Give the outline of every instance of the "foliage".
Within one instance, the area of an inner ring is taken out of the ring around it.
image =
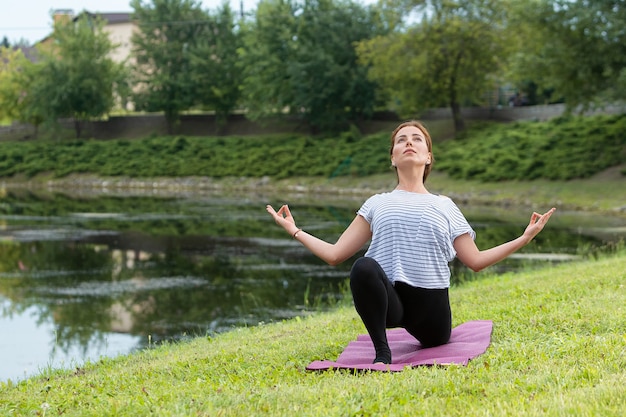
[[[279,113],[293,101],[293,92],[290,88],[286,64],[292,53],[293,43],[291,39],[296,26],[295,5],[290,1],[277,1],[272,0],[259,2],[254,22],[246,26],[243,40],[245,46],[239,51],[244,77],[242,88],[242,98],[248,112],[248,116],[254,120],[269,114]]]
[[[314,132],[334,132],[344,130],[350,121],[366,118],[376,109],[394,109],[404,117],[413,117],[429,107],[449,106],[459,132],[464,125],[460,106],[484,105],[484,94],[506,79],[544,103],[564,99],[572,110],[626,98],[626,8],[623,0],[455,0],[387,0],[366,6],[352,0],[262,0],[253,16],[237,22],[227,2],[213,14],[203,11],[198,0],[134,0],[131,4],[139,30],[133,35],[132,78],[103,57],[113,45],[106,44],[101,23],[87,12],[70,25],[58,25],[51,39],[56,43],[40,65],[31,65],[20,58],[21,73],[2,77],[1,102],[15,102],[13,97],[19,93],[18,106],[3,106],[2,113],[12,112],[11,118],[38,126],[46,120],[55,122],[60,117],[72,117],[79,121],[106,115],[112,104],[113,88],[124,87],[126,91],[118,96],[123,104],[132,86],[135,110],[165,112],[170,133],[174,133],[181,113],[199,108],[215,111],[220,119],[240,108],[254,121],[269,115],[294,114]],[[80,136],[80,122],[75,126]]]
[[[350,0],[265,0],[258,5],[255,22],[247,28],[240,56],[244,73],[243,90],[243,102],[251,118],[258,119],[269,115],[282,114],[286,111],[299,116],[316,131],[335,132],[346,128],[349,120],[368,117],[373,112],[375,105],[375,85],[367,79],[365,68],[358,66],[354,43],[370,37],[381,32],[380,15]]]
[[[391,101],[389,105],[405,117],[430,108],[446,106],[451,109],[457,132],[463,130],[464,124],[460,110],[462,105],[479,103],[481,97],[487,89],[495,87],[493,77],[501,71],[508,51],[508,32],[506,28],[506,9],[500,1],[484,1],[470,0],[455,2],[434,0],[430,1],[399,2],[401,8],[407,7],[422,12],[422,19],[417,23],[410,25],[407,30],[398,30],[387,36],[380,36],[360,43],[357,49],[361,62],[370,65],[370,77],[379,84]]]
[[[44,98],[43,92],[49,89],[50,74],[45,73],[44,64],[34,64],[27,59],[20,50],[1,49],[0,54],[0,120],[4,118],[8,120],[32,124],[36,130],[35,137],[41,124],[47,119],[50,112],[50,104]]]
[[[0,121],[5,120],[19,120],[21,115],[20,108],[20,98],[23,92],[23,86],[19,81],[21,73],[26,65],[30,64],[19,49],[14,50],[8,47],[0,46]]]
[[[228,3],[224,3],[216,12],[215,15],[209,14],[207,25],[202,35],[198,37],[197,46],[190,50],[190,65],[192,81],[195,85],[196,102],[204,108],[213,109],[216,113],[218,120],[224,120],[239,105],[241,78],[241,69],[238,65],[237,52],[241,45],[241,36],[235,25],[233,12]]]
[[[626,99],[626,4],[623,0],[539,0],[534,2],[530,8],[527,1],[519,2],[511,24],[513,31],[518,34],[517,41],[517,51],[512,62],[513,79],[520,81],[531,77],[543,90],[551,93],[553,98],[563,98],[571,110],[578,108],[583,109],[596,105],[608,99]]]
[[[105,115],[114,107],[114,83],[118,80],[121,67],[108,57],[114,46],[104,30],[104,22],[101,18],[84,13],[74,21],[60,21],[56,23],[53,35],[54,42],[48,46],[40,49],[41,60],[38,64],[37,80],[33,81],[35,85],[30,92],[36,102],[44,103],[46,117],[53,121],[63,118],[72,118],[75,122],[76,137],[80,137],[81,129],[80,122]]]
[[[131,175],[135,177],[150,177],[209,176],[218,178],[231,176],[242,177],[257,177],[267,176],[283,178],[295,175],[329,176],[341,162],[356,151],[351,139],[339,139],[328,137],[313,138],[304,136],[291,136],[244,138],[190,138],[179,136],[175,137],[157,137],[140,140],[84,141],[71,141],[59,143],[40,141],[21,143],[0,143],[0,176],[10,176],[21,173],[31,176],[47,172],[59,177],[74,173],[86,172],[107,176]],[[365,143],[372,143],[365,152],[355,156],[348,173],[365,174],[381,170],[376,166],[382,160],[388,166],[386,141],[372,138]],[[330,147],[334,152],[329,155]]]
[[[388,138],[386,132],[362,137],[355,132],[347,132],[338,136],[287,135],[252,137],[186,137],[182,136],[150,137],[142,139],[101,141],[93,140],[53,142],[42,140],[26,142],[0,142],[0,177],[10,177],[20,173],[29,176],[46,173],[61,177],[74,173],[90,173],[103,176],[162,177],[204,176],[218,178],[230,177],[271,178],[361,176],[390,172]],[[521,122],[509,124],[478,124],[454,140],[441,141],[435,136],[436,171],[444,171],[456,179],[476,179],[489,182],[511,179],[521,180],[586,178],[607,168],[626,162],[625,145],[626,115],[560,118],[547,122]]]
[[[566,180],[577,178],[586,178],[607,168],[626,162],[626,137],[623,133],[626,128],[626,114],[615,116],[606,116],[558,118],[547,122],[519,122],[511,124],[491,124],[478,126],[457,139],[440,144],[435,151],[437,158],[437,169],[446,171],[452,178],[475,179],[489,182],[507,180],[533,180],[537,179]]]
[[[307,372],[303,369],[311,360],[335,359],[346,345],[365,330],[352,307],[342,306],[332,312],[234,331],[213,337],[201,337],[185,342],[164,345],[114,359],[105,359],[68,371],[44,370],[41,376],[17,383],[11,382],[0,384],[0,413],[20,415],[34,414],[93,415],[263,415],[282,416],[305,415],[416,415],[447,416],[506,415],[511,416],[541,415],[545,416],[584,415],[621,416],[626,405],[624,381],[626,367],[624,347],[625,294],[623,290],[624,254],[593,261],[573,263],[526,273],[495,276],[450,289],[454,325],[471,320],[491,320],[495,323],[491,344],[486,352],[465,366],[420,367],[397,373],[369,372]]]
[[[134,76],[136,92],[134,98],[135,105],[137,110],[164,112],[170,133],[174,131],[181,112],[190,108],[195,101],[196,86],[191,71],[191,53],[208,29],[208,17],[196,0],[153,0],[151,5],[139,0],[132,0],[130,4],[134,11],[134,17],[137,21],[138,29],[132,36],[133,51],[132,55],[136,62]]]

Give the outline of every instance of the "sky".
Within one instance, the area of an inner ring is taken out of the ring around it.
[[[6,36],[11,44],[15,43],[20,40],[25,40],[31,45],[47,36],[52,30],[52,21],[51,12],[60,9],[72,9],[75,15],[84,10],[92,12],[132,12],[130,5],[130,0],[8,0],[0,0],[0,40]],[[222,4],[222,0],[203,0],[199,2],[204,9],[214,10]],[[250,11],[256,8],[258,0],[243,0],[244,11]],[[232,8],[239,11],[240,5],[240,0],[229,0]]]

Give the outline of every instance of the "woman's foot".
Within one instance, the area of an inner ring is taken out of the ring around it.
[[[378,356],[374,359],[373,364],[382,364],[386,365],[391,364],[391,357],[390,355],[388,356]]]
[[[384,346],[383,346],[376,348],[376,355],[374,360],[373,363],[376,364],[382,363],[383,364],[391,364],[392,360],[391,355],[391,351],[388,346],[388,345]]]

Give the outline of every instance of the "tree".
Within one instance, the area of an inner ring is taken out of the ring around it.
[[[298,43],[293,64],[290,68],[291,79],[295,81],[295,103],[305,110],[309,123],[318,129],[330,131],[345,129],[348,121],[368,117],[373,113],[376,102],[376,84],[367,78],[367,68],[359,65],[354,44],[381,32],[375,25],[370,11],[356,3],[348,1],[318,0],[305,2],[296,34]]]
[[[15,104],[18,103],[23,92],[23,87],[19,81],[20,72],[23,71],[24,66],[29,63],[20,50],[14,50],[9,47],[0,46],[0,120],[6,120],[10,121],[19,119],[19,107]]]
[[[356,48],[362,63],[370,65],[370,77],[379,84],[390,100],[390,106],[403,115],[410,115],[429,108],[445,106],[450,108],[457,132],[465,128],[461,112],[461,105],[480,103],[486,90],[495,88],[495,76],[502,71],[506,57],[509,52],[506,27],[506,10],[504,2],[496,0],[461,0],[456,1],[434,0],[399,2],[396,6],[407,14],[411,10],[423,13],[420,22],[398,27],[393,33],[362,42]]]
[[[42,77],[46,74],[40,74],[42,65],[37,65],[28,60],[20,49],[0,48],[0,120],[4,119],[12,121],[18,121],[32,124],[35,128],[35,137],[46,116],[47,110],[45,101],[41,99],[36,91],[42,83]]]
[[[246,36],[241,56],[244,68],[243,99],[251,117],[255,118],[287,112],[299,116],[316,131],[336,131],[346,128],[350,120],[367,117],[374,111],[376,84],[367,78],[367,70],[358,64],[356,52],[354,46],[356,42],[367,39],[383,30],[372,10],[352,1],[332,0],[305,0],[301,2],[286,0],[267,0],[259,3],[255,23]]]
[[[519,40],[520,50],[514,57],[512,68],[512,77],[519,82],[526,79],[530,73],[544,91],[551,91],[553,97],[563,98],[569,110],[579,107],[584,110],[596,103],[611,99],[626,99],[626,0],[536,0],[531,8],[521,3],[517,9],[515,23],[521,36]]]
[[[107,34],[103,29],[105,22],[99,17],[83,13],[73,21],[57,21],[52,35],[53,43],[40,49],[41,60],[38,65],[37,78],[28,94],[36,101],[46,106],[48,119],[55,121],[61,118],[73,118],[76,137],[81,135],[82,122],[94,118],[100,117],[108,113],[114,105],[114,87],[122,68],[109,57],[114,47]]]
[[[242,99],[247,111],[247,116],[254,120],[273,114],[280,114],[294,102],[292,89],[286,64],[291,61],[295,44],[293,40],[296,26],[296,5],[290,0],[263,0],[258,4],[254,22],[246,26],[244,36],[244,47],[239,51],[240,63],[243,72]]]
[[[9,48],[11,46],[9,42],[7,37],[5,35],[0,42],[0,48]]]
[[[140,0],[132,0],[130,4],[134,11],[139,30],[132,35],[133,56],[136,61],[135,74],[137,91],[134,98],[137,110],[156,111],[163,111],[168,125],[168,129],[171,133],[179,123],[180,113],[190,108],[195,102],[196,85],[193,79],[191,69],[191,53],[208,29],[208,17],[195,0],[153,0],[150,5]]]
[[[219,123],[224,122],[228,116],[239,103],[242,71],[238,64],[237,51],[242,45],[240,32],[237,31],[234,15],[228,3],[224,3],[214,15],[210,14],[205,29],[194,48],[190,49],[191,78],[195,86],[196,103],[204,107],[214,110]]]

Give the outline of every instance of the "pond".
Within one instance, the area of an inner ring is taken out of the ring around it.
[[[19,380],[51,368],[75,368],[86,362],[128,353],[166,341],[213,334],[239,327],[283,320],[332,307],[344,297],[350,297],[346,284],[351,261],[332,268],[308,253],[303,247],[275,225],[263,207],[288,201],[299,226],[323,239],[334,240],[349,223],[363,198],[306,196],[228,195],[209,192],[165,195],[81,195],[4,191],[0,199],[0,354],[2,358],[0,381]],[[493,272],[573,259],[626,236],[626,218],[557,212],[547,229],[519,254],[491,268]],[[516,237],[527,225],[530,209],[518,210],[460,206],[477,232],[478,247],[488,247]],[[477,277],[456,261],[451,265],[454,283]]]

